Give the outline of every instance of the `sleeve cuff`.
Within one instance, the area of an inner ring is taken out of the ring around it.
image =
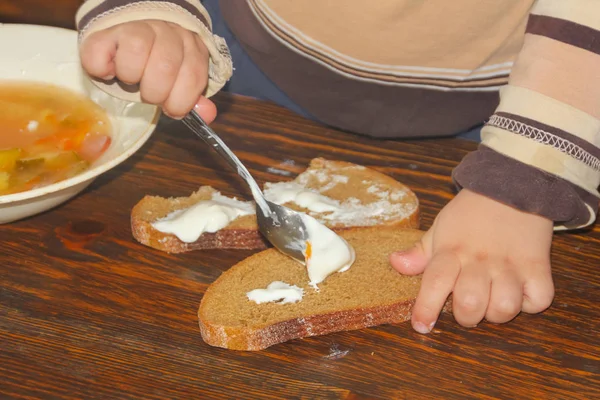
[[[498,201],[520,210],[545,217],[555,222],[555,230],[575,229],[582,228],[595,222],[599,199],[596,196],[565,180],[541,170],[503,155],[481,144],[478,150],[466,156],[461,163],[453,172],[452,176],[455,183],[460,189],[467,189]]]
[[[157,1],[153,0],[138,1],[124,0],[88,0],[79,9],[76,16],[77,27],[81,42],[92,33],[128,22],[144,20],[159,20],[174,23],[199,35],[210,53],[209,72],[209,80],[205,96],[210,97],[222,89],[231,76],[233,71],[231,56],[228,47],[223,38],[213,34],[210,17],[199,1],[193,2],[186,0]],[[124,89],[116,83],[108,83],[94,80],[95,84],[115,96],[130,101],[141,102],[139,90]]]

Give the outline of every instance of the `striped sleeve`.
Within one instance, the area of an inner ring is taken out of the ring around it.
[[[92,33],[128,22],[144,20],[160,20],[177,24],[182,27],[198,34],[210,53],[209,72],[209,79],[206,96],[210,97],[220,90],[232,75],[232,63],[228,47],[222,38],[212,33],[212,25],[210,17],[200,1],[192,0],[86,0],[79,8],[76,15],[76,25],[82,41]],[[129,98],[133,101],[139,101],[139,93],[130,93],[120,90],[118,86],[112,85],[104,89],[119,91],[120,97]]]
[[[454,171],[453,177],[457,185],[495,199],[524,211],[544,216],[554,221],[556,229],[572,229],[588,226],[595,221],[598,207],[600,176],[600,0],[538,0],[533,6],[528,22],[524,43],[510,76],[508,85],[500,91],[501,101],[495,113],[482,129],[482,143],[477,151],[468,155]]]

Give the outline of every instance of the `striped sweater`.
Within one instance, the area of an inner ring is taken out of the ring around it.
[[[362,134],[385,138],[398,138],[453,135],[485,121],[480,148],[466,157],[452,174],[455,184],[523,210],[553,219],[556,229],[570,229],[588,226],[595,221],[598,205],[600,176],[600,0],[453,0],[378,0],[376,9],[361,0],[220,0],[220,7],[226,22],[246,51],[263,72],[297,104],[325,124]],[[211,19],[198,0],[87,0],[75,16],[82,39],[94,32],[123,22],[146,19],[159,19],[176,23],[195,32],[203,39],[211,55],[207,96],[217,93],[231,76],[232,66],[226,42],[211,33]]]

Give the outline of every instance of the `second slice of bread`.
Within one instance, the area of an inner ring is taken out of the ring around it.
[[[235,350],[260,350],[276,344],[294,339],[405,321],[410,318],[412,306],[419,290],[421,277],[401,275],[391,267],[388,256],[393,252],[411,248],[422,236],[422,231],[389,227],[352,228],[341,234],[356,250],[356,261],[349,270],[331,275],[319,285],[319,291],[315,291],[308,283],[308,277],[305,267],[274,249],[265,250],[242,261],[223,273],[208,289],[202,299],[198,313],[201,333],[204,341],[210,345]],[[304,289],[304,297],[300,302],[287,304],[269,303],[258,304],[248,299],[246,294],[251,290],[267,287],[272,281],[281,281]]]
[[[267,196],[279,187],[291,186],[304,188],[332,199],[347,211],[340,216],[326,212],[316,213],[290,202],[283,205],[296,210],[307,213],[337,232],[361,226],[390,226],[419,229],[419,203],[416,195],[407,187],[389,176],[369,168],[352,163],[326,160],[321,157],[312,160],[308,169],[290,182],[269,183],[265,185],[265,192]],[[163,233],[155,229],[152,223],[176,211],[190,207],[201,201],[210,199],[217,191],[210,187],[205,186],[189,197],[171,198],[164,198],[156,196],[145,196],[131,211],[131,225],[134,238],[140,243],[165,252],[176,253],[206,249],[252,249],[259,250],[269,248],[268,244],[258,230],[255,215],[248,215],[237,218],[226,227],[214,233],[203,233],[198,240],[192,243],[186,243],[178,239],[175,235]]]

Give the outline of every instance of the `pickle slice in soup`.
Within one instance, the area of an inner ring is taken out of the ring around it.
[[[17,167],[11,182],[13,187],[20,187],[24,189],[29,189],[38,185],[48,184],[59,181],[73,175],[69,172],[73,169],[80,172],[81,168],[76,167],[81,161],[76,152],[48,152],[30,158],[22,159],[17,161]]]
[[[75,164],[81,161],[80,157],[73,151],[65,151],[67,152],[62,152],[44,156],[45,162],[45,166],[50,169],[60,169],[68,167],[72,164]]]
[[[11,177],[10,184],[12,188],[20,190],[26,188],[23,186],[27,185],[30,181],[38,179],[44,173],[44,160],[40,158],[33,158],[29,159],[22,159],[17,161],[17,166]]]
[[[17,161],[17,167],[22,169],[36,167],[43,165],[45,168],[55,170],[64,168],[72,164],[79,162],[81,159],[75,151],[58,152],[48,152],[39,154],[33,157],[24,158]]]
[[[41,167],[44,163],[44,159],[40,157],[35,157],[37,158],[26,158],[20,159],[16,161],[16,168],[20,170],[31,168]]]
[[[82,160],[78,162],[69,167],[69,168],[66,173],[64,179],[67,179],[75,176],[83,172],[89,168],[90,164],[90,163],[84,160]]]
[[[68,179],[76,176],[80,174],[88,169],[90,165],[90,163],[84,160],[81,160],[76,163],[68,165],[66,167],[56,171],[53,175],[54,181],[60,181]]]
[[[17,161],[21,155],[23,149],[17,148],[10,149],[0,150],[0,171],[10,172],[14,169]]]

